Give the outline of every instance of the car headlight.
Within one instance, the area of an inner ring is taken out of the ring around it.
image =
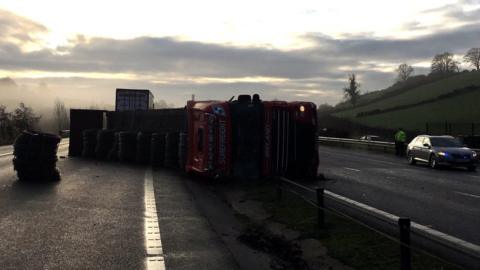
[[[477,154],[474,150],[474,152],[472,152],[472,156],[474,159],[477,155]]]
[[[448,156],[448,153],[444,152],[438,152],[437,154],[440,156]]]

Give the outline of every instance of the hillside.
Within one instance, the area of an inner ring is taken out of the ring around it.
[[[463,72],[447,78],[440,78],[431,82],[420,84],[419,86],[398,88],[390,87],[385,90],[375,92],[361,97],[362,102],[354,108],[345,104],[337,106],[333,116],[352,121],[361,124],[373,127],[379,127],[392,129],[401,126],[411,130],[424,130],[426,122],[480,122],[480,72]]]
[[[404,82],[398,82],[384,89],[370,92],[363,94],[359,95],[357,102],[356,107],[361,107],[390,98],[394,96],[400,95],[411,90],[421,87],[431,85],[429,84],[435,83],[441,80],[447,80],[458,76],[463,77],[463,76],[467,77],[470,72],[466,71],[460,73],[445,74],[445,75],[434,74],[424,75],[423,74],[414,76],[410,78]],[[342,101],[334,107],[336,112],[352,109],[352,105],[347,101]],[[470,76],[475,78],[475,75]]]
[[[404,127],[410,130],[425,130],[426,122],[435,123],[442,123],[446,121],[452,123],[465,123],[480,122],[480,88],[477,88],[477,91],[434,102],[405,109],[388,112],[370,116],[356,118],[355,122],[369,126],[393,129],[400,127]]]

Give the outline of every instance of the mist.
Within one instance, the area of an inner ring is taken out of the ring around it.
[[[77,87],[68,89],[68,85],[56,85],[53,87],[45,81],[37,81],[29,84],[19,83],[11,78],[8,77],[4,78],[0,78],[0,105],[5,106],[7,111],[11,112],[17,108],[19,104],[23,102],[26,106],[31,107],[36,115],[41,117],[37,128],[42,131],[49,132],[57,132],[54,117],[54,106],[56,99],[65,104],[68,111],[71,108],[94,108],[99,109],[112,110],[114,106],[113,94],[109,93],[114,91],[101,90],[93,92],[88,90],[78,91]]]

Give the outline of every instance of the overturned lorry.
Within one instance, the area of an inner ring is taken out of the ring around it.
[[[255,179],[276,176],[286,176],[292,178],[313,178],[317,176],[318,158],[316,143],[317,117],[315,104],[307,102],[262,101],[258,96],[240,95],[237,100],[223,101],[188,101],[185,108],[141,111],[119,112],[95,111],[71,110],[71,129],[70,155],[76,156],[83,152],[79,148],[92,145],[87,135],[96,129],[99,135],[106,132],[118,133],[117,138],[126,132],[138,132],[137,155],[139,150],[145,151],[145,138],[150,141],[149,151],[150,163],[154,166],[176,167],[187,172],[211,178],[228,178]],[[111,143],[112,151],[122,155],[121,146],[118,141]],[[92,127],[85,127],[87,122]],[[172,157],[179,160],[172,162]],[[82,115],[89,119],[81,119]],[[105,122],[99,123],[100,118]]]

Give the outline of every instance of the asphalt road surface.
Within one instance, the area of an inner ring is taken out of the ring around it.
[[[12,149],[7,147],[0,148],[0,268],[5,269],[145,269],[147,256],[145,240],[145,203],[144,199],[146,175],[145,167],[71,158],[66,157],[68,145],[61,145],[59,151],[59,168],[63,173],[61,182],[37,184],[17,182],[11,163],[12,155],[1,155]],[[409,216],[414,221],[476,244],[480,244],[478,229],[480,222],[480,173],[458,169],[433,170],[425,166],[410,166],[402,159],[387,155],[348,149],[320,146],[320,168],[329,179],[326,189],[399,216]],[[189,193],[181,177],[170,171],[154,171],[152,179],[166,269],[237,269],[237,263]]]
[[[425,165],[408,165],[405,159],[396,157],[392,155],[343,148],[319,146],[320,162],[320,171],[324,173],[328,179],[333,179],[327,182],[326,189],[349,198],[399,216],[410,217],[413,221],[473,243],[480,244],[480,234],[478,230],[480,222],[480,174],[476,172],[469,172],[463,169],[446,169],[434,170]]]
[[[0,269],[145,269],[147,258],[145,228],[144,186],[147,168],[143,167],[65,157],[68,151],[68,145],[61,145],[58,155],[64,157],[59,159],[58,166],[62,172],[62,181],[54,183],[26,183],[17,181],[11,162],[12,156],[0,156]],[[195,206],[186,189],[175,175],[160,171],[153,173],[153,182],[163,247],[163,253],[167,269],[237,269],[236,263],[208,222]],[[8,146],[1,149],[8,152]]]

